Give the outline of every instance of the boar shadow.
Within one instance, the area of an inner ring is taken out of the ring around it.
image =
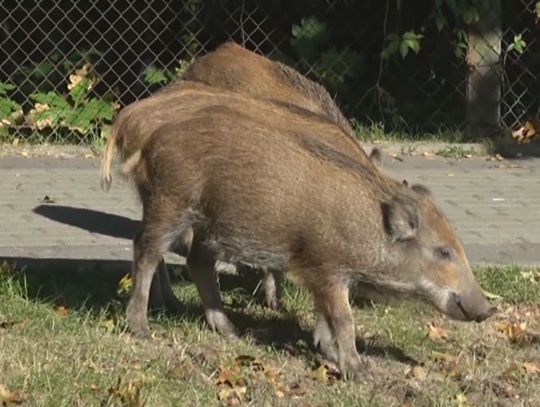
[[[123,216],[103,212],[90,209],[73,207],[60,205],[38,205],[33,210],[33,212],[54,221],[76,227],[93,233],[97,233],[117,238],[132,239],[140,223],[139,221],[133,220]]]
[[[26,280],[29,297],[41,301],[50,301],[74,309],[85,309],[98,312],[114,304],[118,299],[116,292],[119,280],[131,269],[131,261],[67,259],[35,259],[18,257],[7,259],[9,263],[15,263],[26,271],[20,277]],[[296,317],[288,313],[282,313],[278,316],[252,316],[237,310],[243,307],[233,304],[234,309],[229,308],[228,314],[243,336],[248,333],[259,343],[271,346],[302,357],[309,362],[313,362],[320,357],[312,343],[312,332],[301,327]],[[34,208],[33,212],[51,220],[96,233],[118,238],[132,239],[141,222],[122,216],[89,209],[58,205],[40,205]],[[220,274],[220,286],[223,293],[241,290],[241,300],[247,304],[252,301],[259,302],[250,296],[261,278],[257,272],[242,270],[238,275]],[[399,362],[411,365],[418,363],[397,347],[383,344],[367,346],[359,336],[357,340],[357,348],[371,356],[394,359]],[[179,317],[194,321],[205,318],[202,305],[183,302]],[[190,281],[186,271],[183,267],[179,280]],[[361,306],[369,304],[369,302],[356,299],[352,301]],[[308,346],[298,346],[301,342]]]

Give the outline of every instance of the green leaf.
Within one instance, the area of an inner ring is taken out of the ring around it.
[[[52,108],[57,108],[61,110],[64,109],[66,110],[71,109],[71,105],[66,100],[63,96],[51,91],[46,93],[40,93],[42,92],[31,94],[30,97],[31,99],[39,103],[48,105]]]
[[[464,22],[468,25],[479,20],[479,17],[478,12],[476,8],[472,6],[468,6],[463,12],[463,18]]]
[[[407,31],[409,32],[405,32],[402,37],[403,40],[415,40],[417,41],[423,38],[423,36],[422,34],[418,34],[412,31]]]
[[[392,33],[388,34],[385,40],[386,44],[387,44],[385,48],[381,51],[381,58],[383,59],[387,59],[391,57],[393,55],[399,50],[401,41],[400,37],[395,33]]]
[[[88,94],[90,90],[89,81],[87,78],[82,78],[69,92],[75,106],[77,106],[85,99]]]
[[[306,59],[308,61],[312,61],[316,56],[320,48],[328,42],[330,35],[327,28],[327,24],[318,20],[316,17],[311,16],[307,18],[302,19],[300,25],[293,25],[292,30],[293,37],[290,41],[292,46],[299,57]]]
[[[48,109],[43,111],[37,112],[34,114],[32,122],[35,123],[45,121],[51,121],[51,125],[58,125],[62,120],[65,116],[71,109],[68,110],[56,108],[51,108],[53,109]]]
[[[151,66],[146,70],[144,79],[147,84],[152,85],[169,82],[169,78],[165,70]]]
[[[449,8],[454,15],[457,15],[457,10],[458,12],[457,6],[455,0],[446,0],[446,2]]]
[[[399,48],[402,58],[404,58],[407,56],[409,48],[407,45],[408,44],[404,41],[402,42],[401,43]]]
[[[508,50],[514,49],[517,52],[521,54],[523,53],[525,49],[527,44],[526,43],[522,38],[522,33],[518,35],[514,36],[514,40],[512,44],[507,48],[509,48]]]
[[[10,84],[0,81],[0,96],[6,95],[8,91],[15,89],[15,86],[11,84]]]
[[[441,32],[444,27],[447,23],[447,21],[443,14],[441,12],[437,12],[437,13],[435,16],[435,24],[439,32]]]
[[[12,114],[21,110],[21,106],[16,102],[8,98],[2,97],[0,97],[0,120],[5,119],[12,119]]]
[[[536,15],[539,20],[540,18],[540,2],[539,0],[536,4],[535,8],[536,12]]]
[[[102,99],[93,98],[83,105],[82,114],[89,117],[93,121],[106,121],[111,122],[114,116],[114,109],[113,104]]]

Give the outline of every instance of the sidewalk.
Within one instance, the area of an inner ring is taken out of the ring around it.
[[[46,158],[0,157],[0,259],[14,260],[21,264],[39,265],[69,263],[71,267],[78,267],[90,262],[116,261],[127,267],[131,258],[131,239],[141,210],[134,194],[117,176],[109,193],[102,192],[99,187],[99,160],[84,158]],[[383,171],[399,179],[407,179],[410,184],[420,182],[431,188],[439,204],[456,227],[472,263],[540,265],[540,158],[497,161],[487,161],[483,158],[472,158],[459,161],[448,160],[438,157],[402,157],[402,162],[385,154]],[[177,262],[182,260],[170,255],[169,261]]]

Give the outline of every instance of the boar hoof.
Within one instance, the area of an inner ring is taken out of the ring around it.
[[[212,329],[218,332],[225,337],[232,339],[238,338],[233,324],[229,320],[222,310],[218,310],[212,309],[206,311],[206,318],[209,325]]]
[[[342,376],[345,380],[366,381],[374,378],[371,373],[370,364],[366,357],[362,357],[356,353],[355,355],[348,357],[342,358],[339,363],[340,369]]]
[[[265,302],[266,306],[271,309],[274,310],[280,310],[284,307],[282,307],[282,303],[274,296],[267,296]]]
[[[337,363],[338,361],[338,351],[336,343],[334,338],[330,330],[326,321],[323,317],[319,317],[316,324],[314,331],[314,345],[315,347],[319,346],[322,352],[329,361]]]
[[[129,329],[133,336],[141,338],[149,337],[149,329],[148,322],[145,312],[137,312],[134,308],[133,303],[129,303],[126,312],[126,317]]]

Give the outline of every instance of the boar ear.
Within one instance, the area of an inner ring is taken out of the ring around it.
[[[423,197],[432,197],[432,193],[431,192],[426,186],[419,184],[415,184],[411,186],[412,187],[410,188]]]
[[[374,147],[371,152],[369,156],[369,157],[371,161],[377,168],[381,168],[382,166],[382,155],[380,149],[376,147]]]
[[[391,201],[382,205],[384,225],[386,231],[393,241],[406,240],[415,237],[419,224],[419,211],[414,201],[409,197],[405,195],[396,195]]]

